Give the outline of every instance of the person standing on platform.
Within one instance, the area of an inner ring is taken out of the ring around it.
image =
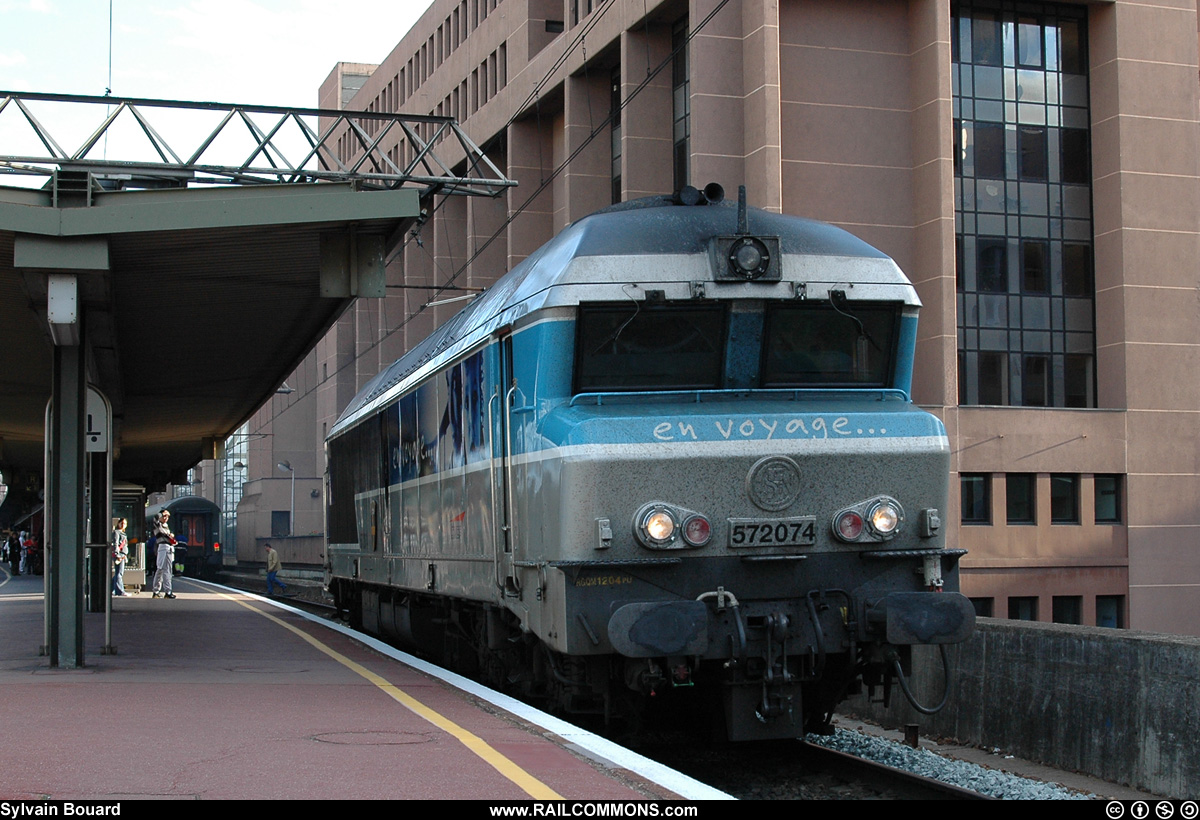
[[[152,598],[164,597],[170,599],[177,598],[172,589],[172,581],[174,558],[174,548],[177,541],[169,528],[170,511],[164,510],[154,519],[153,530],[152,534],[156,540],[157,565],[153,581]]]
[[[281,590],[281,595],[287,595],[287,585],[277,579],[277,574],[281,567],[281,562],[277,551],[273,549],[269,543],[264,544],[267,554],[267,588],[268,596],[274,596],[274,586],[279,586]]]
[[[19,575],[20,556],[22,551],[19,536],[14,532],[10,532],[7,543],[8,558],[13,576]]]
[[[125,592],[123,578],[128,555],[127,519],[121,518],[114,529],[113,534],[113,560],[114,564],[112,586],[112,595],[119,597],[129,597],[129,593]]]

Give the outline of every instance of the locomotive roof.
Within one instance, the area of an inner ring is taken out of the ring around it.
[[[527,314],[543,308],[574,305],[582,301],[628,300],[630,283],[665,289],[667,299],[686,298],[692,281],[712,281],[708,248],[713,237],[738,234],[738,206],[733,202],[691,206],[678,205],[669,197],[652,197],[613,205],[573,223],[495,282],[493,286],[365,385],[347,407],[329,434],[333,437],[363,416],[419,383],[425,377],[487,339],[496,330],[519,323]],[[906,276],[887,255],[841,228],[812,220],[747,207],[746,226],[748,235],[779,237],[783,280],[775,283],[720,284],[718,296],[736,298],[793,298],[792,282],[805,282],[810,298],[828,298],[828,290],[842,283],[858,285],[858,298],[887,299],[918,307],[920,302]],[[603,264],[603,257],[622,257],[620,264]],[[677,265],[664,264],[663,256],[676,257]]]
[[[183,513],[200,513],[219,512],[219,508],[213,501],[201,496],[183,496],[171,499],[164,503],[153,505],[146,508],[145,514],[148,519],[164,509],[174,514]]]

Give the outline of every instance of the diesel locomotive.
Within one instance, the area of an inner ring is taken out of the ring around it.
[[[941,520],[947,504],[950,447],[942,422],[912,404],[910,392],[920,302],[911,283],[889,257],[839,228],[725,201],[718,186],[614,205],[568,226],[401,359],[372,379],[349,405],[326,439],[327,583],[339,607],[361,626],[512,693],[541,700],[562,712],[600,714],[611,720],[678,703],[698,702],[730,740],[788,737],[826,730],[835,704],[862,686],[904,685],[911,645],[959,643],[975,625],[971,602],[956,591],[960,550],[947,547]]]

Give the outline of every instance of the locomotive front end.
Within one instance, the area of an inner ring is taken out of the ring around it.
[[[553,444],[554,457],[539,460],[537,493],[555,497],[540,505],[544,539],[561,545],[561,556],[540,569],[537,631],[564,657],[619,655],[615,677],[627,691],[663,699],[701,689],[721,702],[725,731],[732,740],[794,736],[826,729],[833,707],[863,681],[888,685],[908,667],[910,645],[962,642],[974,627],[973,606],[956,591],[959,550],[947,549],[941,522],[947,499],[950,449],[940,420],[914,406],[908,395],[918,302],[911,285],[887,257],[806,252],[784,222],[779,233],[710,238],[703,258],[676,257],[673,281],[622,283],[623,301],[580,301],[573,331],[570,400],[544,415],[538,433]]]

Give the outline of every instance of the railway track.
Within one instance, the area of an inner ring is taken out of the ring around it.
[[[860,775],[865,786],[897,799],[989,800],[994,799],[973,791],[835,750],[806,744],[806,756],[810,765],[814,764],[849,777]]]
[[[795,740],[716,745],[700,742],[695,737],[667,731],[632,745],[636,751],[741,799],[780,800],[856,800],[879,799],[902,800],[973,800],[992,799],[978,793],[841,752]]]

